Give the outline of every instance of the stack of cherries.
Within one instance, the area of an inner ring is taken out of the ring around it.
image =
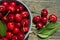
[[[29,13],[25,6],[20,3],[20,4],[12,1],[12,2],[5,1],[6,2],[2,2],[0,5],[0,20],[5,23],[6,23],[7,30],[6,35],[6,36],[0,38],[0,40],[24,40],[25,35],[29,30],[29,21],[30,23],[29,17]]]
[[[51,22],[55,23],[57,20],[57,16],[53,14],[50,15],[49,18],[47,17],[48,13],[48,10],[46,9],[42,9],[41,13],[41,17],[39,16],[35,16],[33,19],[34,24],[36,24],[36,28],[38,29],[42,29],[44,25],[46,25],[48,21]]]

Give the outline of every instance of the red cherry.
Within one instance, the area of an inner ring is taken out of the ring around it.
[[[29,27],[28,26],[24,26],[22,30],[25,34],[26,33],[29,31]]]
[[[44,17],[44,16],[47,17],[48,13],[47,9],[43,9],[41,13],[41,16]]]
[[[47,23],[48,18],[46,17],[42,17],[41,20],[44,25]]]
[[[22,15],[23,18],[28,18],[29,16],[29,12],[27,11],[22,11],[21,15]]]
[[[5,12],[6,11],[6,7],[4,5],[0,5],[0,10],[1,12]]]
[[[2,38],[2,40],[9,40],[6,38]]]
[[[7,6],[8,6],[8,2],[6,1],[5,0],[2,4],[2,5]]]
[[[15,25],[18,29],[19,28],[21,27],[21,23],[15,23]]]
[[[16,3],[14,2],[10,2],[11,7],[12,6],[16,6]]]
[[[19,32],[19,28],[14,28],[13,33],[16,34]]]
[[[11,32],[7,32],[6,35],[7,38],[10,39],[11,39],[13,35],[12,34]]]
[[[3,22],[8,22],[8,20],[7,16],[4,16],[2,19]]]
[[[49,17],[49,20],[53,22],[56,22],[57,20],[57,16],[53,14],[52,13]]]
[[[24,6],[20,4],[21,5],[18,5],[16,9],[18,13],[19,12],[20,12],[24,10]]]
[[[18,39],[19,40],[24,40],[24,36],[25,37],[23,32],[21,32],[17,35]]]
[[[12,40],[17,40],[17,36],[12,36]]]
[[[41,19],[40,16],[37,16],[33,18],[34,23],[40,22]]]
[[[8,30],[13,30],[14,28],[14,22],[9,22],[8,24],[7,22],[7,26]]]
[[[24,27],[24,25],[29,25],[29,20],[27,19],[23,19],[21,22],[21,23]]]
[[[36,26],[39,30],[39,28],[42,29],[43,28],[43,24],[41,22],[37,22]]]
[[[0,20],[3,16],[2,13],[0,13]]]
[[[20,14],[16,13],[15,15],[15,19],[18,23],[19,22],[22,20],[22,16]]]
[[[15,12],[15,7],[9,5],[7,8],[7,10],[11,12]]]
[[[8,18],[10,21],[14,21],[15,19],[15,15],[14,14],[10,14],[9,13]]]

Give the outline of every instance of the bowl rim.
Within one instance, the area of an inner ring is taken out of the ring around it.
[[[25,36],[24,40],[27,38],[31,30],[32,26],[32,16],[31,12],[27,6],[20,0],[16,0],[18,1],[26,7],[30,15],[30,27],[28,32]]]

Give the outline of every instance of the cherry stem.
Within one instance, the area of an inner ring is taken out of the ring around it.
[[[10,12],[9,10],[6,15],[7,16]]]
[[[2,7],[0,10],[1,11],[2,11]]]

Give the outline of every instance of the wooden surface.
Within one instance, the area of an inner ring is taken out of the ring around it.
[[[56,14],[58,17],[58,21],[60,24],[60,0],[20,0],[22,1],[28,6],[31,11],[33,17],[37,15],[40,15],[40,13],[43,8],[47,8],[49,12],[49,15],[52,13]],[[49,40],[60,40],[60,27],[55,34],[50,37],[49,36]],[[28,40],[38,40],[38,39],[34,34],[30,34]],[[33,30],[33,29],[32,28],[32,30]]]

